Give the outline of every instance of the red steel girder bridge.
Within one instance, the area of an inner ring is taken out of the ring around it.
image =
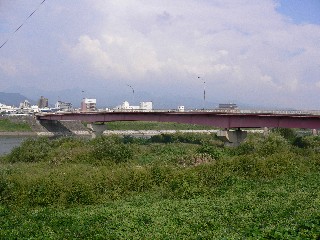
[[[162,111],[142,112],[126,111],[124,112],[93,112],[71,113],[54,113],[40,114],[36,116],[38,120],[53,120],[57,121],[64,120],[76,120],[89,123],[97,123],[117,121],[146,121],[169,122],[185,123],[209,126],[212,126],[225,129],[240,128],[262,128],[266,127],[277,128],[291,128],[314,129],[320,129],[320,115],[304,114],[270,114],[266,113],[262,114],[256,113],[234,113],[194,111],[186,112],[176,112]]]

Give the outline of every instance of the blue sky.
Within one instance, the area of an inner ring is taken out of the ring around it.
[[[278,9],[279,12],[291,18],[294,23],[300,24],[307,23],[320,24],[320,0],[282,0],[280,1],[279,2],[280,6]]]
[[[153,101],[155,106],[175,107],[180,104],[189,107],[202,107],[203,81],[205,81],[207,107],[215,107],[218,103],[231,102],[253,106],[277,108],[320,109],[320,23],[319,18],[320,0],[187,0],[182,1],[162,0],[120,0],[114,1],[92,0],[47,0],[31,18],[13,36],[12,33],[43,0],[1,0],[0,5],[0,45],[9,38],[8,42],[0,51],[0,91],[11,92],[19,92],[34,100],[43,95],[49,98],[49,102],[53,104],[58,100],[71,101],[78,106],[83,96],[95,98],[100,106],[115,106],[126,100],[132,99],[132,90],[128,85],[135,88],[135,101]]]

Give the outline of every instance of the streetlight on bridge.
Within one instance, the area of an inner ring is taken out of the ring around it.
[[[128,84],[126,85],[132,89],[133,97],[132,102],[133,100],[132,105],[134,102],[134,92],[135,92],[133,87],[130,85]]]

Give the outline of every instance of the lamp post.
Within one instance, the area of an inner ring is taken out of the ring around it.
[[[205,103],[206,97],[206,93],[205,89],[206,85],[205,86],[206,82],[204,80],[203,83],[203,111],[205,108]],[[200,79],[200,77],[197,78]]]
[[[134,102],[134,88],[130,85],[128,84],[126,85],[132,89],[133,97],[132,102],[133,100],[132,105]]]

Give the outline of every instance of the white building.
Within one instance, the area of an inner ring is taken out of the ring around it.
[[[16,111],[16,109],[14,107],[5,105],[6,104],[1,104],[0,102],[0,113],[7,113],[5,114],[11,113],[15,113]]]
[[[178,106],[178,112],[184,112],[185,111],[185,107],[183,106]]]
[[[150,100],[149,102],[140,102],[140,110],[151,111],[153,108],[153,104]]]
[[[72,103],[63,102],[61,101],[57,101],[55,105],[55,109],[59,110],[60,111],[72,111]]]
[[[31,105],[29,101],[28,100],[24,100],[24,102],[21,102],[19,106],[20,109],[27,109],[31,108]]]
[[[117,110],[134,110],[141,111],[139,110],[144,111],[151,111],[152,109],[152,102],[140,102],[140,105],[138,106],[130,106],[129,102],[128,101],[124,101],[121,105],[116,106],[114,109]]]
[[[37,113],[41,110],[39,109],[38,105],[33,105],[31,106],[32,112]]]
[[[139,110],[139,106],[130,106],[129,102],[128,101],[124,101],[121,105],[116,106],[114,109],[117,110]]]
[[[95,111],[97,110],[96,105],[96,99],[92,99],[84,98],[83,99],[81,103],[81,111],[86,112]]]

